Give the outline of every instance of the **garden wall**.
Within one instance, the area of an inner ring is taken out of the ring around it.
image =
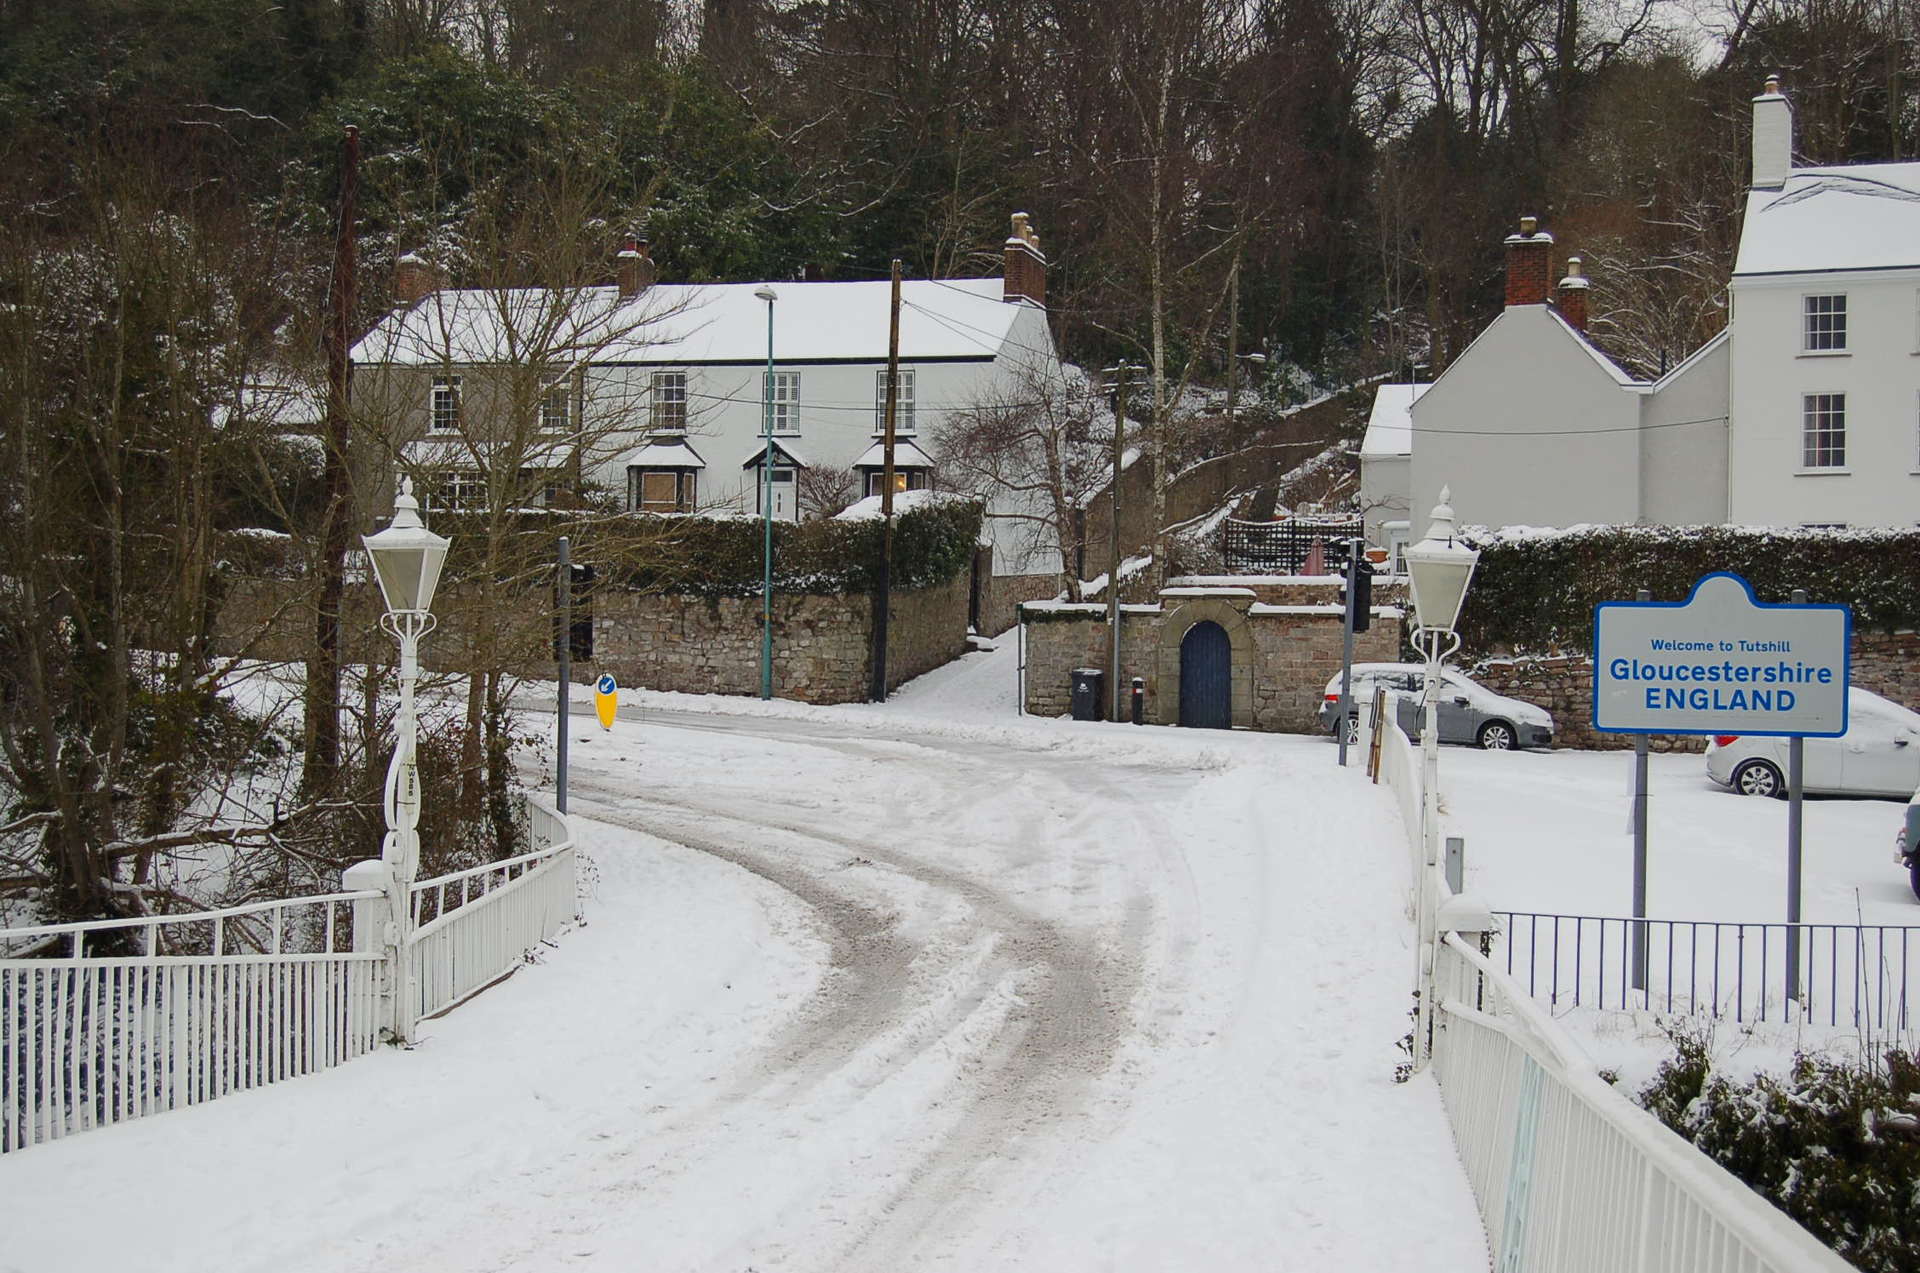
[[[1231,707],[1233,727],[1278,732],[1317,732],[1316,714],[1327,682],[1341,670],[1344,613],[1335,605],[1281,605],[1261,603],[1249,587],[1168,587],[1156,603],[1121,606],[1121,653],[1123,698],[1133,676],[1145,680],[1145,719],[1152,724],[1177,724],[1180,718],[1181,641],[1200,621],[1214,621],[1227,631],[1231,644]],[[1082,667],[1108,668],[1111,636],[1102,605],[1043,602],[1022,605],[1025,709],[1030,714],[1056,716],[1070,714],[1072,670]],[[1395,661],[1401,646],[1401,612],[1393,606],[1376,607],[1370,631],[1355,635],[1355,662]]]

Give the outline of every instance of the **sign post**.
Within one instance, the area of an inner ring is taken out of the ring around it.
[[[1787,997],[1799,999],[1800,841],[1800,772],[1804,737],[1838,737],[1847,731],[1851,617],[1846,605],[1809,604],[1799,589],[1790,604],[1761,604],[1744,578],[1723,572],[1701,577],[1684,603],[1648,602],[1606,602],[1595,607],[1593,722],[1598,731],[1643,735],[1636,749],[1634,920],[1645,920],[1645,806],[1644,735],[1656,733],[1787,737],[1790,741],[1788,880]],[[1645,925],[1635,923],[1635,988],[1645,989]]]

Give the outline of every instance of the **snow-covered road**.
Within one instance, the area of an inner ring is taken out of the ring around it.
[[[1405,849],[1385,793],[1336,768],[1318,740],[1017,721],[994,712],[1005,656],[970,658],[884,708],[823,710],[650,700],[608,734],[575,720],[573,803],[598,879],[587,927],[566,934],[542,962],[429,1027],[424,1045],[205,1107],[89,1134],[0,1161],[0,1270],[221,1269],[993,1270],[1484,1269],[1486,1248],[1432,1081],[1391,1082],[1410,1003]]]

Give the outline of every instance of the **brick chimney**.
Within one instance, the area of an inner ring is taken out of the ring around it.
[[[396,264],[393,279],[393,293],[395,304],[408,309],[432,293],[448,285],[446,277],[438,268],[416,254],[410,252],[402,256]]]
[[[1029,215],[1023,211],[1012,214],[1012,231],[1005,244],[1003,279],[1003,300],[1007,302],[1026,302],[1045,308],[1047,261],[1041,250],[1039,236],[1031,229]]]
[[[1780,91],[1778,76],[1771,76],[1766,80],[1763,93],[1752,100],[1753,113],[1751,145],[1752,161],[1751,186],[1763,188],[1780,188],[1792,169],[1792,113],[1789,101]]]
[[[1567,322],[1576,330],[1584,334],[1587,329],[1589,312],[1588,307],[1589,282],[1582,272],[1582,259],[1578,256],[1569,256],[1567,264],[1567,275],[1559,281],[1556,298],[1556,306]]]
[[[1531,215],[1520,218],[1520,232],[1506,237],[1507,269],[1505,306],[1544,304],[1549,300],[1551,255],[1554,240],[1550,234],[1537,228],[1537,219]]]
[[[630,238],[620,252],[616,254],[616,280],[620,300],[631,300],[657,280],[657,267],[651,257],[649,240]]]

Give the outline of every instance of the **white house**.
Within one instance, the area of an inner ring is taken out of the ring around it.
[[[1637,381],[1586,340],[1586,284],[1575,256],[1556,290],[1549,287],[1554,241],[1528,218],[1507,242],[1507,307],[1416,401],[1405,386],[1384,386],[1375,406],[1384,441],[1361,461],[1370,535],[1390,544],[1449,486],[1462,516],[1481,524],[1563,526],[1585,523],[1809,525],[1909,525],[1920,509],[1920,163],[1796,169],[1791,164],[1791,115],[1787,100],[1773,80],[1754,102],[1753,177],[1732,278],[1728,328],[1657,380]],[[1407,452],[1387,451],[1397,430]]]
[[[418,262],[405,262],[398,285],[404,305],[355,346],[355,364],[383,372],[367,395],[383,397],[410,463],[434,476],[439,499],[454,501],[473,495],[490,458],[509,446],[521,471],[588,483],[613,493],[630,511],[761,513],[768,489],[775,517],[792,520],[803,514],[799,492],[809,470],[852,470],[856,480],[847,497],[878,493],[882,479],[891,297],[889,280],[679,285],[655,282],[645,245],[630,244],[617,261],[615,286],[503,290],[441,288]],[[942,486],[936,428],[948,414],[988,399],[1017,400],[1020,385],[1035,375],[1058,376],[1059,366],[1045,308],[1045,259],[1023,213],[1006,244],[1004,278],[904,281],[902,287],[894,465],[897,491]],[[1023,522],[997,521],[989,508],[997,574],[1039,574],[1059,569],[1058,553],[1037,544]],[[772,473],[766,481],[763,391],[772,361]]]

